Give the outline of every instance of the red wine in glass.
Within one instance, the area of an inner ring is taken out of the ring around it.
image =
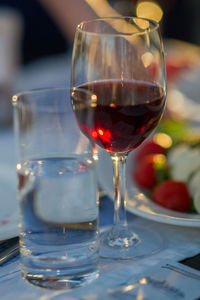
[[[119,153],[128,153],[140,145],[144,141],[157,125],[161,117],[163,110],[165,101],[163,101],[164,93],[163,89],[155,83],[130,80],[132,81],[121,81],[117,80],[109,81],[98,81],[89,83],[79,86],[80,88],[89,90],[93,95],[91,103],[87,103],[82,99],[81,94],[75,93],[76,97],[76,106],[75,113],[80,127],[84,134],[85,134],[97,144],[104,149],[110,152]]]
[[[112,162],[114,210],[113,225],[108,230],[101,234],[100,256],[118,259],[127,259],[146,256],[152,254],[161,249],[162,243],[160,236],[153,231],[146,230],[144,227],[136,229],[134,221],[128,224],[126,216],[126,207],[127,199],[133,199],[142,195],[133,189],[126,188],[126,164],[129,152],[138,147],[156,127],[164,109],[166,94],[166,74],[164,50],[158,23],[147,19],[131,17],[107,17],[94,20],[83,21],[78,25],[76,30],[73,49],[71,74],[72,104],[80,129],[92,141],[95,157],[96,153],[95,145],[99,145],[104,150],[109,153]],[[76,93],[78,87],[91,92],[89,98],[84,96],[84,92]],[[102,155],[103,151],[99,151],[99,159]]]

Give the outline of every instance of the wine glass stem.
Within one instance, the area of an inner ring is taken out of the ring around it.
[[[130,246],[137,244],[139,240],[138,236],[131,230],[129,230],[126,217],[126,165],[127,155],[121,155],[111,154],[111,156],[113,167],[113,178],[115,195],[114,212],[114,223],[106,239],[106,242],[109,246],[114,247],[127,249]]]
[[[126,155],[122,155],[118,156],[111,154],[111,156],[113,167],[113,173],[114,191],[115,195],[114,212],[114,226],[121,226],[125,227],[127,226],[126,213],[126,201],[125,197],[126,181],[126,163],[127,157]]]

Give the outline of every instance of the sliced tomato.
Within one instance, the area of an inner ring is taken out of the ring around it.
[[[142,159],[144,158],[144,156],[151,154],[164,154],[166,152],[165,148],[151,140],[147,142],[140,146],[135,154],[135,161],[137,162]]]
[[[138,186],[145,189],[150,189],[150,190],[156,185],[166,179],[168,175],[167,173],[167,169],[166,156],[162,154],[150,154],[145,156],[135,164],[135,166],[133,170],[133,179]]]
[[[166,208],[182,212],[188,212],[190,208],[190,194],[186,184],[184,182],[173,180],[167,180],[158,185],[154,190],[151,197],[154,202]]]
[[[133,171],[133,178],[137,185],[142,188],[149,189],[150,189],[155,186],[157,182],[156,173],[154,166],[154,160],[153,155],[147,155],[141,160],[137,163]]]
[[[182,73],[187,70],[189,69],[189,63],[188,63],[185,61],[179,62],[179,64],[175,64],[172,62],[168,61],[166,65],[166,69],[167,77],[168,82],[171,82],[178,78],[181,74]]]

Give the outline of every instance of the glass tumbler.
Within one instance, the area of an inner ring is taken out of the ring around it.
[[[12,101],[14,109],[14,125],[16,141],[17,155],[18,194],[19,212],[20,246],[21,268],[23,277],[33,284],[43,287],[58,289],[63,288],[71,288],[83,285],[98,277],[99,246],[98,223],[98,204],[96,174],[96,166],[93,156],[92,146],[87,138],[81,133],[77,124],[72,110],[70,98],[70,89],[56,89],[44,89],[25,92],[13,96]],[[91,94],[86,91],[82,91],[83,98],[90,99]]]

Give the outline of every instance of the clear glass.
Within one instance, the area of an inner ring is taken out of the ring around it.
[[[46,89],[26,92],[13,96],[12,102],[14,107],[15,131],[18,159],[17,165],[19,216],[21,269],[24,278],[33,284],[43,287],[55,289],[77,287],[85,284],[98,277],[99,246],[98,221],[98,205],[96,175],[96,165],[93,159],[93,152],[91,143],[81,132],[75,120],[70,101],[70,89]],[[92,95],[85,90],[81,93],[89,100]]]
[[[126,159],[129,153],[140,145],[154,129],[161,118],[164,107],[166,95],[166,76],[163,46],[158,24],[152,20],[130,17],[114,17],[93,20],[81,23],[77,28],[74,42],[71,75],[71,87],[89,90],[93,93],[92,102],[86,102],[80,97],[73,97],[74,109],[81,129],[93,142],[109,152],[113,163],[113,175],[115,200],[114,217],[114,223],[111,229],[102,236],[100,255],[118,259],[127,259],[151,254],[160,249],[161,243],[156,234],[147,232],[144,228],[136,230],[127,224],[126,215],[126,180],[125,175]],[[152,244],[145,243],[146,237],[152,235]]]

